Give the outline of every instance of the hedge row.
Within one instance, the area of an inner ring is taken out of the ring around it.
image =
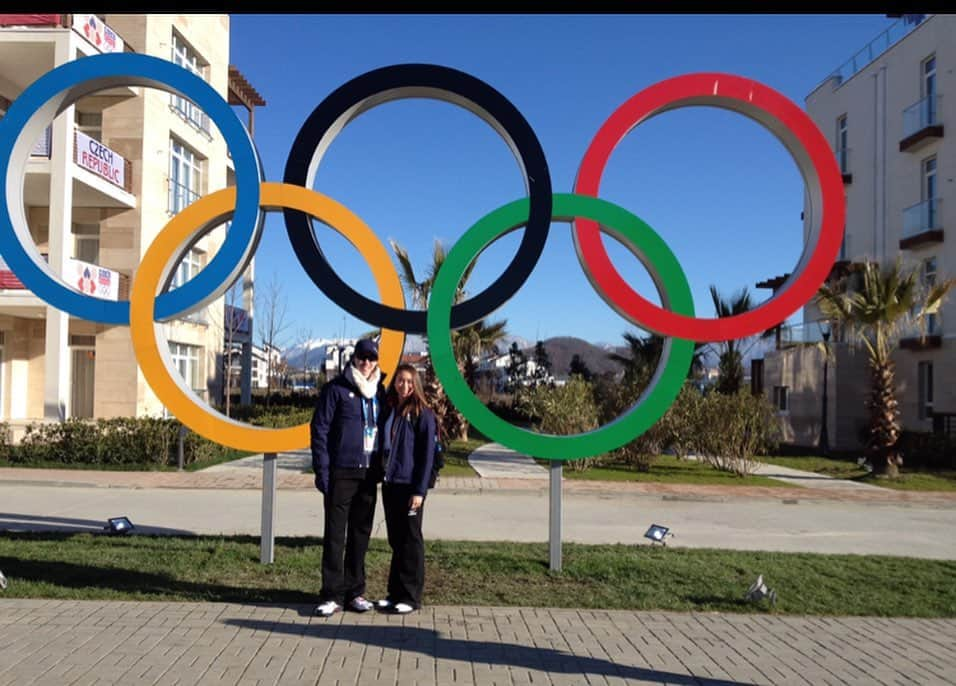
[[[0,422],[0,460],[15,464],[56,463],[68,464],[177,466],[178,462],[178,445],[181,423],[175,419],[138,418],[86,419],[70,419],[63,422],[30,424],[26,428],[25,436],[19,445],[12,446],[10,424]],[[312,419],[312,409],[293,405],[274,405],[270,407],[256,405],[249,407],[236,407],[231,414],[238,421],[271,428],[282,428],[307,423]],[[215,460],[228,449],[187,430],[184,437],[184,465]]]
[[[50,463],[77,464],[177,466],[178,443],[181,424],[177,420],[143,417],[89,420],[73,419],[52,423],[39,423],[28,425],[23,439],[19,445],[11,445],[9,425],[0,425],[0,458],[12,464]],[[226,448],[188,431],[184,438],[184,464],[214,460],[222,454]]]

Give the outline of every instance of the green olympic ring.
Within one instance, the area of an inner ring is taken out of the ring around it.
[[[526,455],[553,460],[571,460],[611,451],[632,441],[648,429],[665,413],[679,393],[691,364],[694,348],[693,340],[665,338],[661,359],[650,383],[632,407],[611,423],[589,432],[567,436],[541,434],[514,426],[496,415],[474,395],[459,371],[452,345],[450,318],[454,295],[466,268],[485,248],[500,237],[524,225],[529,218],[529,202],[526,198],[505,205],[491,212],[472,226],[449,252],[434,282],[427,313],[427,337],[434,370],[454,406],[482,433],[508,447]],[[570,222],[579,217],[591,219],[629,248],[651,274],[661,298],[663,307],[685,316],[694,316],[693,300],[687,279],[676,257],[657,233],[641,219],[621,207],[602,199],[574,194],[553,194],[553,221]]]

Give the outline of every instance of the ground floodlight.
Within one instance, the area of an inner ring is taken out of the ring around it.
[[[650,539],[652,543],[656,542],[666,546],[665,538],[668,536],[674,536],[674,534],[670,532],[669,528],[656,524],[652,524],[644,535],[644,537]]]
[[[2,572],[1,570],[0,572],[0,590],[4,590],[8,587],[8,583],[7,579]]]
[[[777,596],[776,591],[768,588],[761,573],[757,579],[750,587],[745,595],[745,599],[750,601],[757,602],[767,597],[772,605],[776,605]]]
[[[127,534],[135,528],[131,521],[127,517],[117,517],[108,519],[108,524],[103,528],[112,534]]]

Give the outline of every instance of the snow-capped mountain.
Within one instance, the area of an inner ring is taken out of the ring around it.
[[[341,339],[318,338],[305,341],[285,349],[282,353],[282,358],[292,369],[302,369],[307,366],[311,369],[317,369],[323,367],[326,359],[326,352],[329,345],[339,345]],[[354,344],[354,339],[345,339],[345,344]]]

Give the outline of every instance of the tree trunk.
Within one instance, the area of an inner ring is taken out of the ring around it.
[[[897,445],[900,433],[899,412],[895,386],[895,366],[891,359],[884,361],[870,360],[872,386],[869,404],[870,416],[869,438],[867,444],[867,450],[874,474],[895,478],[899,476],[899,466],[901,462]]]

